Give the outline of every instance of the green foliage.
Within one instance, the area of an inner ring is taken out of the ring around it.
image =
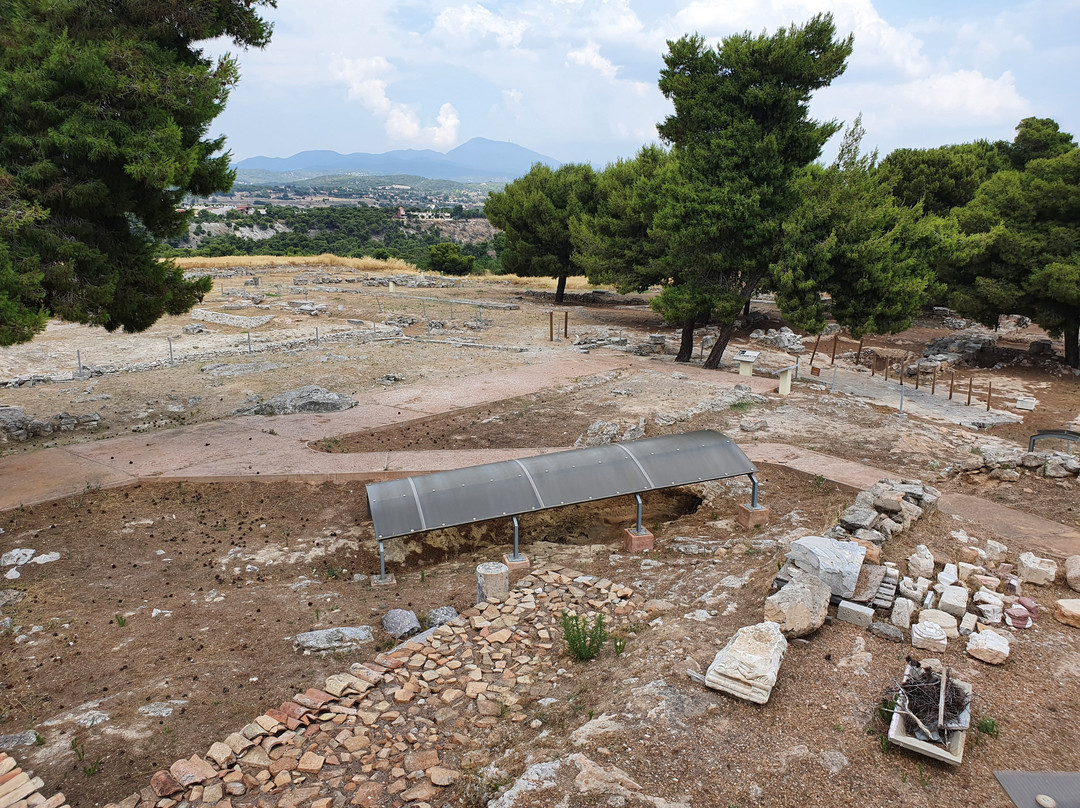
[[[463,254],[460,246],[451,242],[442,242],[429,248],[429,265],[432,270],[441,274],[458,276],[470,274],[474,270],[475,257]]]
[[[627,641],[625,637],[619,636],[613,636],[612,639],[613,650],[617,656],[621,656],[625,652]]]
[[[998,721],[990,716],[982,716],[977,723],[976,728],[979,734],[995,738],[999,737],[1000,729]]]
[[[982,185],[971,202],[954,212],[954,221],[959,230],[958,248],[941,274],[949,289],[951,304],[961,312],[993,327],[1000,313],[1023,313],[1055,336],[1064,335],[1066,363],[1080,369],[1080,197],[1080,149],[1074,147],[1057,156],[1030,160],[1022,171],[1012,170],[999,171]]]
[[[830,294],[832,316],[857,339],[866,334],[895,333],[907,329],[935,286],[933,264],[945,259],[941,229],[918,208],[899,205],[892,191],[892,174],[878,169],[875,154],[859,154],[863,130],[859,118],[846,132],[836,161],[825,170],[813,165],[799,176],[798,187],[805,200],[785,225],[784,258],[773,265],[770,284],[787,319],[796,326],[819,332],[825,327],[826,308],[820,292]]]
[[[115,613],[115,620],[118,627],[122,628],[126,626],[127,620],[125,616],[119,613]]]
[[[576,616],[563,609],[561,619],[565,641],[572,656],[576,659],[584,661],[596,658],[599,654],[608,637],[608,633],[604,623],[604,618],[602,614],[597,614],[591,626],[587,616]]]
[[[505,186],[502,191],[490,193],[484,207],[485,214],[491,223],[505,232],[506,245],[501,257],[504,271],[524,276],[559,278],[555,302],[562,303],[567,276],[578,271],[574,258],[570,224],[573,219],[594,212],[596,203],[596,176],[590,165],[566,164],[555,170],[538,162],[524,176]]]
[[[609,165],[597,175],[597,201],[595,211],[581,215],[570,222],[573,245],[573,260],[593,284],[613,284],[620,293],[643,292],[653,285],[665,283],[668,279],[663,263],[664,243],[652,233],[657,206],[661,203],[665,178],[670,174],[671,156],[657,146],[643,147],[633,160],[621,160]]]
[[[73,321],[140,332],[164,315],[186,312],[213,287],[208,278],[185,280],[176,265],[155,259],[155,240],[182,232],[189,215],[176,210],[185,193],[207,194],[228,188],[234,179],[229,164],[223,138],[204,139],[210,122],[219,114],[238,75],[235,60],[227,56],[211,62],[194,43],[225,36],[239,46],[264,47],[272,29],[257,13],[257,6],[274,6],[274,0],[209,0],[196,4],[167,0],[89,0],[0,0],[0,192],[13,195],[26,215],[17,226],[0,222],[0,339],[7,343],[28,340],[40,328],[42,312]]]
[[[1020,121],[1016,128],[1017,134],[1012,143],[999,142],[997,147],[1009,161],[1013,169],[1023,171],[1032,160],[1049,159],[1063,155],[1076,148],[1077,144],[1069,133],[1061,132],[1058,123],[1052,119],[1029,117]]]
[[[670,43],[658,86],[674,106],[674,113],[657,127],[662,138],[671,144],[678,168],[677,181],[670,183],[655,216],[653,233],[664,240],[666,272],[673,280],[655,304],[667,320],[678,318],[692,339],[693,318],[714,314],[723,330],[704,366],[717,367],[730,335],[735,317],[776,260],[784,222],[801,201],[795,183],[797,172],[818,157],[825,142],[840,128],[836,122],[818,122],[808,117],[808,103],[812,92],[826,86],[843,72],[852,48],[852,38],[836,39],[832,16],[816,15],[804,25],[781,30],[772,35],[745,33],[726,37],[718,51],[706,46],[701,36],[687,36]]]
[[[999,147],[986,141],[977,141],[969,144],[952,145],[929,149],[897,149],[882,160],[879,167],[890,175],[899,204],[911,208],[921,204],[924,214],[945,216],[954,208],[965,205],[973,199],[978,187],[996,172],[1008,166],[1008,160]]]

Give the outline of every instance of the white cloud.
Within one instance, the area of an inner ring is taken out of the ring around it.
[[[434,30],[445,38],[467,40],[493,35],[501,47],[516,47],[521,44],[522,36],[529,27],[527,22],[498,16],[482,5],[474,4],[443,10],[434,21]]]
[[[900,108],[924,116],[928,123],[935,118],[946,117],[999,123],[1017,120],[1030,112],[1030,106],[1017,90],[1013,75],[1007,71],[996,80],[971,70],[959,70],[917,80],[895,88],[894,94]]]
[[[614,81],[618,70],[614,64],[599,53],[599,44],[590,41],[585,47],[568,53],[567,58],[568,62],[593,69],[608,80]]]
[[[338,78],[347,85],[349,98],[360,102],[377,116],[383,119],[386,133],[394,139],[441,147],[452,146],[457,140],[460,118],[454,106],[448,102],[441,105],[435,126],[422,127],[417,115],[408,105],[391,101],[387,94],[387,81],[381,76],[392,71],[391,65],[384,57],[377,56],[357,59],[342,58],[336,73]]]

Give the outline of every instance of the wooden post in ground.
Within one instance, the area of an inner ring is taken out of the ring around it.
[[[969,386],[966,405],[970,406],[971,402],[973,386],[973,377],[969,377]]]
[[[814,347],[812,351],[812,355],[810,361],[810,365],[812,368],[814,360],[816,356],[821,338],[821,334],[819,333],[816,338]]]
[[[916,372],[915,389],[918,390],[920,386],[921,368],[921,361],[917,363],[916,368]]]
[[[861,355],[863,348],[863,344],[864,338],[860,338],[859,344],[856,357],[856,366],[861,366]]]
[[[934,367],[932,374],[932,384],[931,395],[934,395],[936,388],[936,379],[938,367]]]
[[[831,364],[835,365],[835,358],[838,342],[838,333],[834,335],[834,342],[832,347],[831,358]]]
[[[564,312],[564,338],[568,338],[568,310]]]
[[[554,313],[552,310],[549,314],[549,341],[554,341]]]
[[[890,365],[888,357],[885,357],[884,376],[884,381],[888,382],[889,376]]]
[[[987,397],[986,410],[989,412],[991,408],[992,388],[992,382],[988,382],[988,388]]]
[[[955,382],[955,370],[951,374],[949,394],[948,399],[952,400],[954,392]]]
[[[871,361],[871,375],[873,378],[876,374],[877,356],[875,352]]]

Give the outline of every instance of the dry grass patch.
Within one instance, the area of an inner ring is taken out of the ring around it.
[[[343,266],[365,272],[420,273],[416,266],[400,259],[392,258],[383,260],[368,257],[356,258],[343,257],[330,254],[324,254],[316,256],[257,256],[181,257],[172,259],[181,269],[204,268],[250,267],[264,268],[296,266],[301,267],[324,266]]]

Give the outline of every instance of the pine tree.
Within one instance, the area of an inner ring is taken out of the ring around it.
[[[209,278],[186,280],[175,264],[155,258],[156,241],[183,233],[190,215],[176,209],[186,193],[205,195],[230,188],[234,178],[222,138],[205,137],[239,75],[232,57],[211,61],[195,43],[225,35],[240,47],[264,47],[272,27],[256,13],[257,6],[274,6],[274,0],[0,0],[0,186],[8,190],[0,200],[0,343],[24,342],[44,327],[45,315],[116,329],[143,331],[163,315],[186,312],[212,287]],[[19,209],[41,215],[19,217]]]

